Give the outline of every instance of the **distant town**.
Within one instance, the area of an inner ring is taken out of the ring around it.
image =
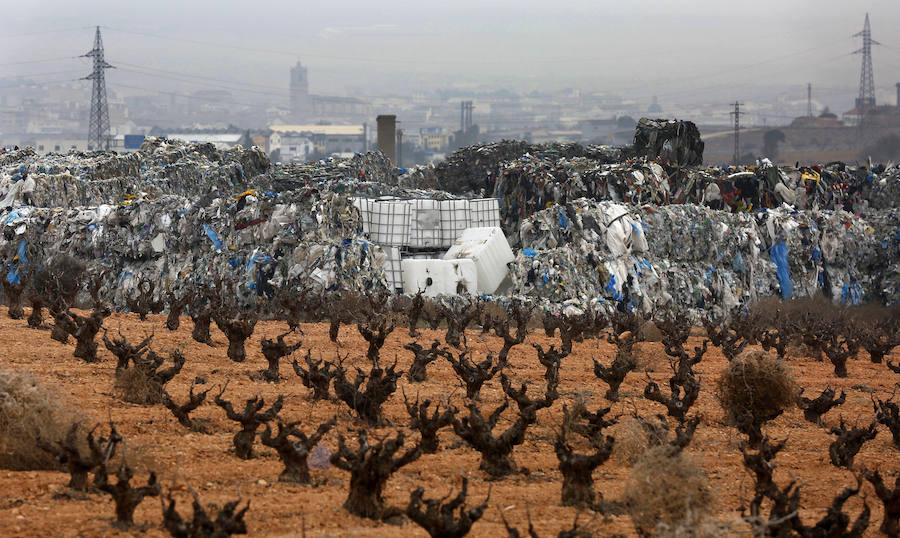
[[[175,138],[191,142],[210,142],[221,148],[255,145],[265,150],[274,162],[299,162],[366,151],[375,146],[375,116],[388,114],[397,116],[397,165],[401,167],[440,161],[451,151],[478,142],[518,139],[537,143],[551,141],[609,145],[630,144],[637,118],[644,116],[689,119],[699,125],[706,144],[705,161],[710,164],[749,162],[763,156],[783,162],[804,161],[854,160],[886,143],[885,138],[900,133],[900,83],[895,98],[863,103],[839,112],[820,106],[811,85],[794,99],[778,99],[774,102],[744,101],[738,113],[741,125],[736,131],[732,106],[715,105],[679,106],[672,110],[655,98],[646,103],[610,93],[572,89],[521,94],[505,89],[484,88],[435,90],[404,95],[372,97],[320,95],[309,92],[313,73],[299,61],[285,70],[290,79],[288,90],[260,89],[261,98],[254,103],[210,82],[211,87],[185,93],[156,91],[108,82],[109,133],[102,148],[122,152],[137,150],[146,136]],[[87,136],[91,98],[91,85],[80,80],[51,85],[23,77],[9,81],[0,99],[0,146],[32,147],[40,153],[95,150]]]

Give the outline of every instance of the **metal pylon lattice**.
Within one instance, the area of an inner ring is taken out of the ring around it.
[[[91,74],[83,79],[93,81],[89,126],[88,145],[89,149],[109,149],[110,141],[110,126],[104,70],[114,67],[105,61],[102,40],[99,25],[96,29],[93,49],[82,56],[93,58],[93,68]]]
[[[872,39],[868,12],[865,18],[864,27],[862,31],[854,35],[854,37],[862,37],[862,47],[854,53],[862,55],[862,61],[859,86],[859,95],[856,102],[856,107],[860,113],[875,107],[875,98],[874,77],[871,50],[873,45],[878,45],[878,42]]]
[[[741,103],[737,101],[733,103],[734,111],[729,114],[733,116],[734,122],[734,146],[733,163],[735,166],[739,165],[741,161],[740,138],[740,116],[744,114],[740,109]]]

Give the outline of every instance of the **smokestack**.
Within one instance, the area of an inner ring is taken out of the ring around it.
[[[393,162],[396,163],[396,115],[380,115],[376,117],[377,127],[377,144],[382,153]]]

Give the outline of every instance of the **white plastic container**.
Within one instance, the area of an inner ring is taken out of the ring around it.
[[[385,255],[385,259],[383,263],[383,267],[385,274],[385,278],[390,289],[392,290],[401,290],[403,286],[401,259],[400,247],[384,247],[383,251]]]
[[[468,259],[450,260],[426,259],[406,259],[401,262],[404,293],[415,294],[422,290],[426,297],[435,297],[441,295],[456,295],[464,293],[475,294],[477,289],[477,272],[474,262]]]
[[[441,247],[446,248],[451,246],[465,229],[469,227],[469,200],[441,200],[439,205],[441,220]]]
[[[409,246],[415,248],[440,248],[442,244],[442,236],[440,204],[437,200],[427,199],[415,199],[410,201],[411,209]]]
[[[499,201],[497,198],[485,198],[483,199],[475,199],[469,200],[469,226],[473,228],[488,227],[499,227],[501,224],[500,220]]]
[[[472,259],[477,270],[478,293],[494,294],[508,274],[507,264],[513,262],[515,258],[502,230],[498,227],[488,227],[486,228],[472,228],[466,229],[445,254],[442,259],[447,260]]]
[[[354,200],[354,205],[360,209],[364,232],[368,234],[371,241],[382,246],[405,246],[409,243],[411,206],[409,200],[375,200],[358,198]]]

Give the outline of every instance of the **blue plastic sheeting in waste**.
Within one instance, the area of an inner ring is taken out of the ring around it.
[[[562,208],[559,209],[559,214],[558,221],[560,228],[565,229],[567,228],[568,224],[568,220],[564,213]]]
[[[203,226],[204,231],[208,237],[212,242],[217,249],[222,248],[223,244],[218,235],[209,225],[205,224]]]
[[[738,251],[735,256],[732,262],[732,267],[735,273],[744,273],[746,269],[744,261],[742,255],[740,251]]]
[[[20,243],[18,247],[17,252],[18,258],[20,263],[24,265],[29,265],[29,260],[27,254],[27,245],[28,245],[27,241],[23,239]]]
[[[11,284],[15,285],[20,284],[21,280],[17,272],[11,267],[6,277],[7,281]]]
[[[257,252],[251,258],[247,263],[246,270],[248,273],[252,270],[256,263],[263,263],[274,260],[270,255]]]
[[[860,285],[856,278],[849,274],[849,284],[845,284],[842,288],[841,303],[845,305],[858,305],[862,303],[862,297],[863,293]]]
[[[525,249],[521,252],[526,256],[527,256],[534,259],[537,254],[536,250],[531,249]]]
[[[787,299],[791,298],[793,290],[793,286],[790,278],[788,258],[788,251],[786,242],[782,241],[773,245],[770,249],[770,256],[771,260],[776,266],[776,272],[780,285],[782,298]]]

